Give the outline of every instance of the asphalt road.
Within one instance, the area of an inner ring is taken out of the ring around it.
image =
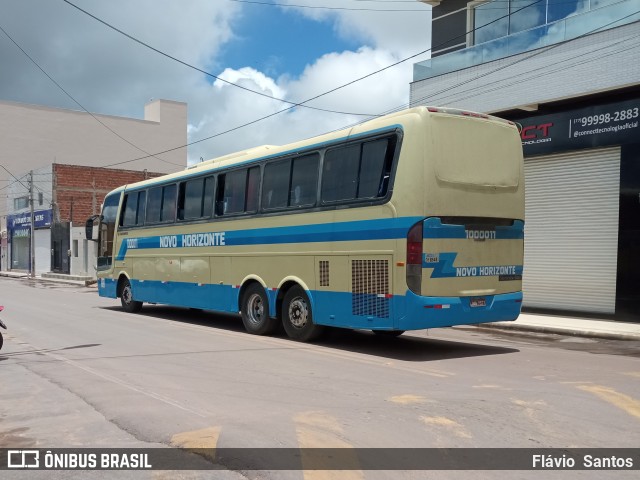
[[[125,314],[117,301],[98,297],[95,289],[42,282],[0,278],[0,303],[6,307],[1,316],[9,328],[0,357],[0,448],[124,447],[243,448],[316,448],[487,447],[499,448],[640,447],[640,342],[585,339],[560,336],[489,332],[472,328],[437,329],[410,333],[395,339],[377,337],[366,331],[335,330],[319,344],[299,344],[282,335],[259,337],[246,334],[238,317],[159,306],[145,306],[141,314]],[[505,472],[485,471],[472,472],[272,471],[239,471],[77,472],[0,472],[2,478],[337,478],[505,478]],[[518,472],[508,472],[508,478],[636,478],[637,472]]]

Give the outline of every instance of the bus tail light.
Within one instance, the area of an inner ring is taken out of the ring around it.
[[[414,293],[421,294],[422,272],[423,235],[423,223],[419,222],[411,227],[407,235],[407,245],[406,278],[408,288]]]

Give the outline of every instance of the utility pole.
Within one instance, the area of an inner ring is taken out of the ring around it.
[[[29,200],[31,217],[30,228],[30,277],[35,279],[35,240],[34,236],[35,226],[34,203],[34,199],[33,195],[34,189],[34,181],[33,170],[31,170],[29,176]]]

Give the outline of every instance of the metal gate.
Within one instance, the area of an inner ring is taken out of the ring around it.
[[[526,196],[525,261],[523,284],[524,306],[531,307],[613,314],[615,310],[618,237],[618,215],[620,172],[620,147],[606,149],[594,149],[525,159]]]
[[[52,272],[66,274],[70,273],[70,222],[59,222],[51,224],[51,264]]]

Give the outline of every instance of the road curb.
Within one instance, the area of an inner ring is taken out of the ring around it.
[[[640,335],[624,332],[607,332],[584,329],[577,329],[573,328],[523,324],[518,325],[514,324],[504,324],[486,324],[476,325],[476,328],[483,330],[496,330],[513,331],[530,332],[548,334],[556,334],[569,336],[615,340],[640,340]]]

